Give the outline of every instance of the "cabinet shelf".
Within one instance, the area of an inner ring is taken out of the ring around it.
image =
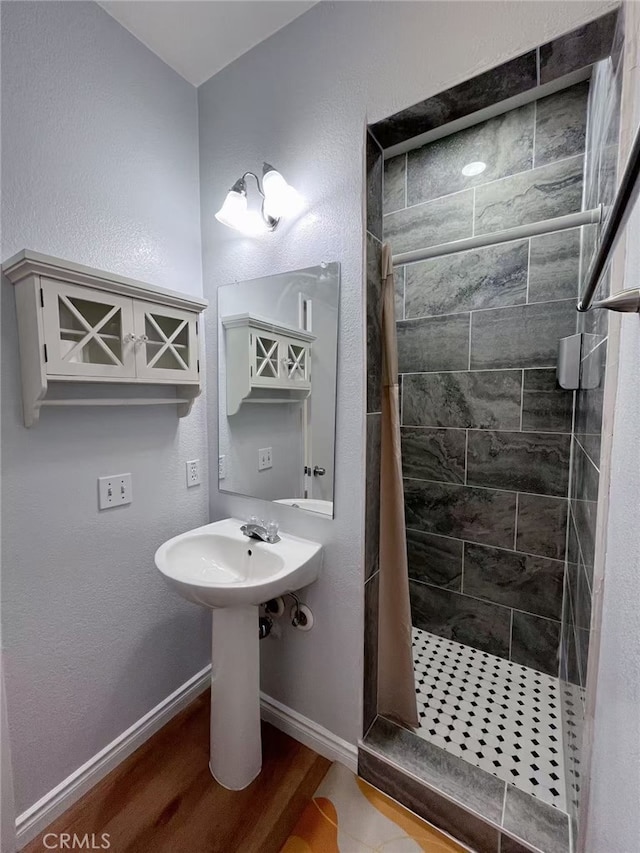
[[[175,405],[180,417],[187,415],[201,390],[198,318],[208,303],[200,299],[24,249],[1,267],[15,288],[22,381],[24,423],[28,428],[38,422],[41,407]],[[155,384],[157,393],[168,385],[175,388],[175,397],[147,397]],[[134,388],[130,397],[115,396],[111,391],[126,383]],[[69,389],[84,391],[87,396],[69,396]],[[87,388],[89,384],[100,387],[92,392]]]

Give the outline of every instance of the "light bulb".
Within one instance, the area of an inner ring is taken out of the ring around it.
[[[247,199],[246,194],[232,189],[228,193],[222,206],[215,216],[218,221],[227,226],[238,230],[242,230],[244,220],[247,214]]]
[[[263,189],[265,197],[264,206],[264,211],[266,215],[275,219],[279,219],[284,216],[296,213],[300,206],[300,198],[298,193],[291,187],[277,170],[265,163],[263,171]]]

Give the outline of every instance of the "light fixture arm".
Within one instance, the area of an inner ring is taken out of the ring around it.
[[[259,177],[251,171],[246,171],[236,182],[232,187],[232,191],[243,193],[246,195],[246,177],[253,177],[255,180],[258,192],[262,198],[261,215],[269,231],[274,230],[280,219],[273,218],[264,212],[265,195]]]

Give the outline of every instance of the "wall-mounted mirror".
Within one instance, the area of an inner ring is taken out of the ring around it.
[[[219,490],[287,504],[300,509],[333,517],[335,415],[340,264],[336,262],[220,287],[218,291],[219,378]]]

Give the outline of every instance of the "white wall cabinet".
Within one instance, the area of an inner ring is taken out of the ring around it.
[[[30,426],[38,421],[40,406],[177,404],[179,415],[186,416],[201,388],[198,316],[207,305],[206,301],[26,250],[3,265],[3,272],[15,286],[20,348],[25,426]],[[119,395],[78,396],[79,383],[121,387]],[[174,396],[150,396],[141,386],[175,386]],[[122,397],[122,384],[129,386],[129,396]],[[76,389],[74,395],[64,394],[70,388]]]
[[[311,394],[311,346],[315,336],[303,330],[276,323],[249,313],[221,317],[225,338],[227,415],[235,414],[243,402],[266,403],[300,402]]]

